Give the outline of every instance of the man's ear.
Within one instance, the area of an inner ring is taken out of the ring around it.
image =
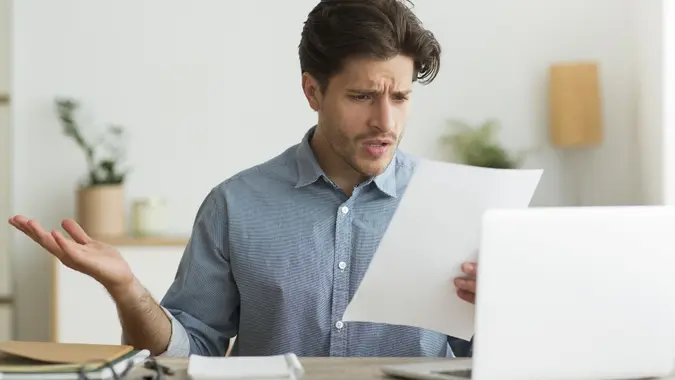
[[[318,111],[320,109],[321,99],[321,93],[319,85],[317,81],[311,75],[307,73],[303,73],[302,78],[302,86],[304,94],[307,99],[310,106],[314,111]]]

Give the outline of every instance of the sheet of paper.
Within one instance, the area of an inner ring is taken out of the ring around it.
[[[187,372],[190,377],[195,380],[205,380],[250,379],[277,379],[292,380],[301,377],[304,372],[303,368],[295,354],[290,353],[285,355],[280,355],[252,357],[209,357],[197,355],[190,355],[189,359]]]
[[[444,162],[421,160],[418,166],[359,287],[344,313],[343,322],[361,321],[420,327],[467,340],[474,334],[474,306],[457,297],[453,279],[464,275],[461,271],[461,263],[477,260],[482,215],[485,210],[496,208],[527,208],[542,176],[543,170],[507,170],[475,167]]]

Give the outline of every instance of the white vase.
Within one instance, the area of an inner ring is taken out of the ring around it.
[[[132,231],[135,236],[159,236],[167,234],[167,223],[166,202],[157,198],[142,198],[134,201],[132,207]]]

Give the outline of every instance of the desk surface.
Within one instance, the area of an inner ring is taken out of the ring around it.
[[[305,370],[305,374],[301,380],[331,380],[338,379],[361,380],[376,380],[393,379],[382,374],[380,367],[387,364],[396,364],[435,360],[453,360],[442,358],[300,358]],[[187,358],[177,358],[161,357],[157,360],[162,364],[176,370],[175,376],[163,377],[167,380],[189,380],[186,373],[187,363]],[[129,378],[134,380],[141,379],[143,375],[152,374],[152,372],[141,368],[135,370],[130,374]],[[675,376],[669,376],[660,380],[675,380]]]
[[[382,374],[380,370],[380,366],[387,364],[435,360],[450,360],[452,359],[434,358],[299,358],[305,370],[302,380],[329,380],[340,379],[359,380],[392,379]],[[161,357],[157,359],[161,364],[165,365],[177,371],[176,375],[164,378],[168,380],[189,380],[186,374],[187,362],[187,358],[177,358]],[[131,379],[139,379],[144,375],[153,373],[143,369],[137,369],[128,377]]]

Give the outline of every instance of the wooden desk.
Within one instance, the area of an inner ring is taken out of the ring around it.
[[[385,375],[381,372],[380,367],[387,364],[395,364],[435,360],[452,360],[454,359],[436,358],[299,358],[305,370],[305,374],[301,380],[333,380],[337,379],[354,380],[382,380],[386,379],[391,380],[396,379]],[[173,358],[163,357],[157,359],[160,363],[178,371],[174,376],[164,377],[167,380],[189,380],[186,373],[187,363],[187,358]],[[133,371],[127,379],[133,380],[140,379],[144,375],[152,374],[153,372],[140,368]],[[675,375],[659,379],[660,380],[675,380]]]
[[[380,366],[387,364],[401,363],[418,361],[441,360],[451,360],[453,359],[433,358],[299,358],[305,370],[305,374],[301,380],[329,380],[340,379],[359,380],[392,379],[381,373]],[[187,363],[187,358],[157,358],[161,364],[168,366],[177,371],[176,375],[164,378],[168,380],[189,380],[186,373]],[[139,379],[144,375],[153,373],[144,369],[137,369],[130,374],[129,378],[134,380]]]

